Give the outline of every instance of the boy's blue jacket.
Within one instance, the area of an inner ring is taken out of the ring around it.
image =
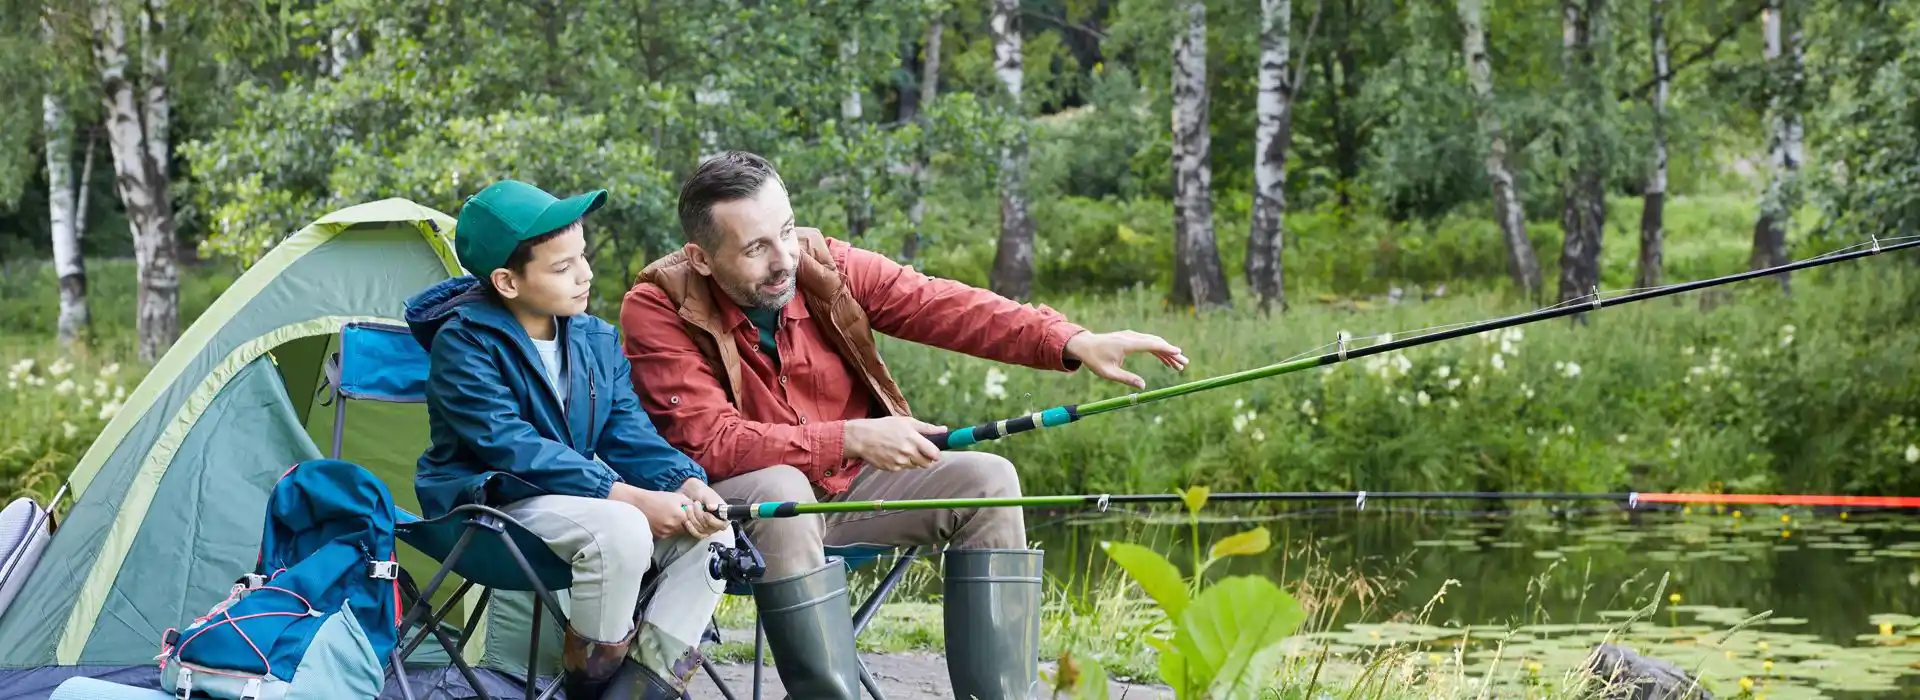
[[[507,309],[486,296],[476,277],[464,276],[440,282],[407,300],[405,318],[413,336],[431,357],[426,389],[432,444],[418,461],[415,485],[424,518],[437,517],[464,503],[498,505],[544,494],[605,498],[616,480],[650,490],[673,491],[690,478],[707,479],[704,469],[660,437],[638,402],[615,328],[590,314],[558,319],[558,337],[564,350],[562,376],[570,388],[564,409],[552,391],[530,337]]]

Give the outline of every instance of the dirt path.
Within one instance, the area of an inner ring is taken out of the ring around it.
[[[938,654],[918,652],[891,654],[866,654],[864,658],[877,683],[890,700],[953,700],[944,659]],[[1111,682],[1109,686],[1111,700],[1173,700],[1171,688]],[[749,663],[716,664],[722,677],[739,700],[751,699],[752,668]],[[696,700],[724,698],[706,673],[699,673],[689,693]],[[773,666],[767,666],[762,675],[762,699],[779,700],[785,696]],[[1053,663],[1042,663],[1043,678],[1053,670]]]

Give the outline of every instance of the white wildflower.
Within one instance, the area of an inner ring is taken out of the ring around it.
[[[1481,377],[1477,374],[1471,376],[1469,382],[1470,386],[1474,387],[1478,387],[1481,383]]]
[[[1523,331],[1518,327],[1506,329],[1504,339],[1511,342],[1517,343],[1523,340]]]
[[[1256,442],[1264,441],[1265,437],[1264,432],[1257,428],[1251,434],[1252,439]]]
[[[103,421],[112,419],[121,407],[118,402],[110,402],[103,405],[98,415],[98,419]]]
[[[1008,396],[1003,384],[1009,377],[998,368],[989,368],[986,375],[983,393],[986,397],[998,399]]]
[[[1563,371],[1566,377],[1571,378],[1577,378],[1581,373],[1581,368],[1577,363],[1571,362],[1567,362]]]
[[[1530,400],[1535,397],[1535,393],[1527,384],[1523,383],[1522,386],[1523,393],[1526,399]]]
[[[19,386],[19,382],[11,378],[8,382],[8,390],[13,391],[18,390]]]
[[[1419,405],[1424,407],[1430,404],[1431,398],[1425,391],[1419,391],[1416,398]]]
[[[1905,458],[1910,463],[1920,462],[1920,446],[1909,444],[1905,451]]]
[[[1503,339],[1500,345],[1499,351],[1504,354],[1513,355],[1517,355],[1517,351],[1510,341]]]
[[[80,410],[84,412],[91,409],[94,404],[94,400],[83,396],[80,402]]]
[[[1683,356],[1691,356],[1695,354],[1695,350],[1693,346],[1685,346],[1682,351]]]
[[[947,386],[951,379],[952,374],[951,370],[946,370],[937,378],[937,384],[940,386]]]
[[[1234,403],[1234,410],[1237,411],[1244,407],[1244,399],[1236,399]]]
[[[74,392],[75,385],[71,379],[63,379],[54,389],[55,393],[63,396]]]
[[[1442,365],[1436,369],[1435,373],[1438,378],[1445,379],[1449,377],[1451,373],[1451,368],[1447,365]]]
[[[106,397],[109,393],[109,385],[102,379],[96,378],[93,385],[93,395],[96,397]]]
[[[1618,434],[1616,437],[1616,441],[1621,444],[1627,443],[1628,437],[1626,434]]]
[[[1396,354],[1392,360],[1402,376],[1409,375],[1413,367],[1411,362],[1404,354]]]
[[[1232,420],[1233,429],[1236,433],[1243,432],[1247,424],[1247,420],[1243,414],[1236,414]]]
[[[1313,404],[1310,399],[1304,399],[1300,406],[1300,411],[1304,414],[1310,416],[1315,415]]]
[[[11,380],[18,380],[30,373],[34,365],[34,360],[31,358],[24,358],[9,368],[8,378]]]
[[[1506,370],[1503,355],[1499,353],[1494,353],[1490,359],[1490,363],[1495,370],[1502,371]]]
[[[1457,389],[1461,383],[1461,379],[1457,377],[1449,379],[1446,383],[1446,387],[1450,390]]]
[[[1460,402],[1454,398],[1449,398],[1448,401],[1449,408],[1457,410],[1460,406]]]
[[[48,374],[53,377],[57,378],[65,375],[72,370],[72,365],[67,362],[65,358],[58,358],[48,368]]]
[[[71,439],[78,433],[78,427],[70,422],[62,421],[62,429],[64,438]]]
[[[1575,428],[1569,424],[1567,425],[1563,425],[1563,427],[1560,431],[1561,434],[1572,435],[1576,432]]]
[[[107,365],[101,369],[99,374],[104,377],[111,377],[115,375],[120,371],[120,364],[116,362]]]
[[[46,382],[43,376],[37,375],[27,375],[24,380],[29,386],[40,387],[45,386]]]
[[[1156,415],[1154,418],[1154,425],[1161,425],[1163,422],[1163,416]]]
[[[1675,450],[1678,450],[1681,446],[1681,439],[1677,437],[1670,439],[1670,447]]]
[[[123,400],[126,395],[124,386],[116,386],[114,389],[113,396],[116,401]]]
[[[1404,405],[1410,405],[1410,400],[1408,396],[1402,393],[1398,398],[1399,402]]]

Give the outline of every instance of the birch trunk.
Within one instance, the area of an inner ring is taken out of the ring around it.
[[[1198,308],[1230,305],[1230,297],[1214,239],[1210,168],[1209,97],[1206,80],[1206,9],[1204,0],[1181,0],[1180,7],[1187,19],[1185,29],[1177,34],[1173,43],[1172,103],[1175,254],[1174,302]]]
[[[1668,149],[1666,127],[1666,104],[1670,82],[1668,77],[1669,61],[1664,24],[1666,1],[1651,0],[1650,39],[1655,82],[1649,98],[1652,112],[1653,166],[1643,197],[1639,263],[1635,286],[1642,289],[1660,286],[1663,275],[1664,206],[1668,175]]]
[[[137,306],[138,358],[145,363],[158,359],[178,336],[178,277],[171,205],[168,195],[167,136],[170,115],[164,21],[164,0],[148,0],[140,13],[145,88],[137,88],[127,69],[127,33],[124,19],[115,0],[101,0],[91,13],[95,32],[94,49],[116,178],[116,187],[128,216],[134,240],[138,283]]]
[[[1496,111],[1490,62],[1485,43],[1485,25],[1481,0],[1458,0],[1457,8],[1465,29],[1463,44],[1470,86],[1475,96],[1476,118],[1487,148],[1484,165],[1494,200],[1494,209],[1508,252],[1510,274],[1514,282],[1529,299],[1537,299],[1542,285],[1539,263],[1526,232],[1524,214],[1520,204],[1514,177],[1507,161],[1508,147],[1500,118]]]
[[[1575,164],[1563,185],[1562,227],[1564,235],[1560,261],[1558,301],[1565,302],[1593,294],[1598,284],[1598,266],[1604,228],[1604,152],[1594,140],[1591,129],[1577,128],[1575,133],[1569,135]],[[1589,110],[1573,119],[1575,124],[1590,125],[1599,92],[1593,89],[1597,82],[1592,46],[1598,27],[1599,0],[1588,0],[1583,8],[1580,0],[1562,0],[1563,32],[1563,66],[1567,88],[1575,94],[1575,108]]]
[[[1259,58],[1254,179],[1255,185],[1245,269],[1248,281],[1263,310],[1275,305],[1286,309],[1283,269],[1285,190],[1293,87],[1289,70],[1291,0],[1261,0],[1262,20],[1260,36],[1261,53]]]
[[[859,36],[855,33],[850,35],[840,44],[839,53],[843,76],[848,76],[849,84],[841,102],[841,120],[850,127],[863,119],[862,89],[858,71],[855,64],[859,55]],[[857,171],[848,173],[856,178],[855,189],[849,189],[844,205],[847,223],[847,236],[854,240],[860,239],[871,225],[871,192],[868,179]]]
[[[49,218],[52,248],[59,292],[59,305],[57,339],[61,347],[69,347],[82,336],[90,324],[84,263],[80,248],[78,230],[82,217],[79,213],[73,169],[73,124],[60,98],[50,91],[43,96],[43,121],[46,138],[45,150],[49,196]],[[85,181],[77,183],[84,188]]]
[[[1802,126],[1792,98],[1797,95],[1802,77],[1802,51],[1798,23],[1785,16],[1791,10],[1785,0],[1770,0],[1764,14],[1765,56],[1769,74],[1768,86],[1769,152],[1770,174],[1754,229],[1750,268],[1755,270],[1787,263],[1786,229],[1794,203],[1797,177],[1802,159]],[[1788,273],[1779,273],[1777,277],[1783,290],[1790,290]]]
[[[915,116],[922,129],[922,135],[913,170],[914,199],[909,209],[910,228],[903,243],[902,260],[913,261],[918,254],[925,209],[925,196],[929,182],[929,136],[927,132],[930,125],[926,115],[937,96],[941,47],[944,29],[944,14],[938,12],[930,21],[924,45],[917,107]]]
[[[1006,90],[1005,101],[1007,112],[1019,125],[1015,136],[1002,148],[999,179],[1001,198],[1001,229],[994,265],[990,275],[990,290],[1012,299],[1023,300],[1030,296],[1033,272],[1034,226],[1029,214],[1026,188],[1028,159],[1027,122],[1021,104],[1023,68],[1021,29],[1019,19],[1019,0],[994,0],[990,22],[995,58],[995,73]]]

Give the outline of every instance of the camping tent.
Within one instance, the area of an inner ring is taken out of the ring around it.
[[[45,698],[64,678],[86,676],[157,688],[156,656],[163,631],[184,626],[226,596],[233,582],[255,565],[268,491],[291,464],[324,455],[331,443],[336,412],[323,370],[325,361],[338,347],[341,327],[352,322],[400,323],[406,297],[461,272],[450,247],[454,219],[408,200],[390,199],[346,208],[324,216],[281,242],[223,293],[162,357],[87,451],[67,481],[73,504],[16,597],[0,617],[0,696]],[[347,406],[341,456],[382,477],[400,507],[418,513],[411,474],[427,439],[424,405],[354,401]],[[524,595],[495,595],[465,652],[489,686],[524,673],[531,599]],[[408,659],[415,690],[440,685],[435,697],[466,696],[437,645],[427,644]],[[402,566],[423,582],[436,563],[402,546]],[[557,628],[543,634],[543,671],[557,670]]]

